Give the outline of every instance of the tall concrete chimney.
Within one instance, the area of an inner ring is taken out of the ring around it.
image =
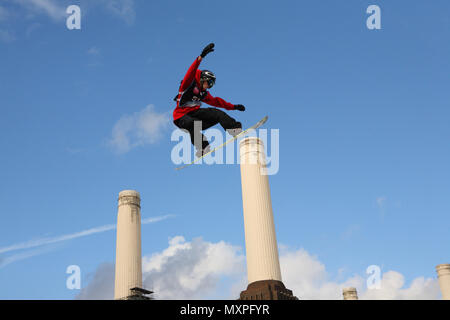
[[[344,288],[343,291],[343,296],[344,300],[358,300],[357,292],[356,288],[352,287],[348,287],[350,288]]]
[[[124,190],[119,193],[118,206],[117,228],[116,249],[115,282],[114,299],[126,299],[134,295],[133,288],[142,288],[142,282],[141,244],[141,225],[140,202],[140,195],[137,191],[129,190]]]
[[[450,300],[450,264],[441,264],[435,267],[438,275],[439,283],[442,294],[442,299],[445,300]]]
[[[240,299],[245,300],[267,300],[296,299],[290,290],[286,289],[282,282],[272,208],[270,191],[268,177],[265,164],[266,163],[263,143],[261,139],[254,137],[249,137],[242,140],[240,144],[240,161],[245,235],[248,280],[249,284],[246,291],[241,292]]]

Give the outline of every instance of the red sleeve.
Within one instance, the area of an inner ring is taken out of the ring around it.
[[[215,97],[211,96],[209,92],[208,92],[206,97],[203,100],[203,102],[213,106],[223,108],[227,110],[234,110],[234,104],[232,104],[222,99],[223,98]]]
[[[195,60],[189,68],[181,84],[180,88],[180,92],[182,92],[188,88],[191,84],[195,77],[196,72],[200,64],[200,62],[197,57]]]

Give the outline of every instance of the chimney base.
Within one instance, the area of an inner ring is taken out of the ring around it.
[[[298,300],[298,298],[294,296],[291,290],[287,289],[281,281],[275,280],[262,280],[253,282],[248,285],[247,290],[241,292],[239,300]]]

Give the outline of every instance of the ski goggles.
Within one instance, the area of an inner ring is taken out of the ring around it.
[[[210,89],[215,83],[215,79],[203,79],[201,80],[205,81],[208,85]]]

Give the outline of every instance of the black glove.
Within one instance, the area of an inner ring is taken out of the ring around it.
[[[202,52],[200,56],[203,58],[208,54],[209,54],[209,53],[214,51],[214,45],[215,47],[214,43],[211,43],[205,47]]]
[[[238,104],[234,106],[234,109],[237,110],[241,111],[245,111],[245,107],[243,105],[239,104]]]

